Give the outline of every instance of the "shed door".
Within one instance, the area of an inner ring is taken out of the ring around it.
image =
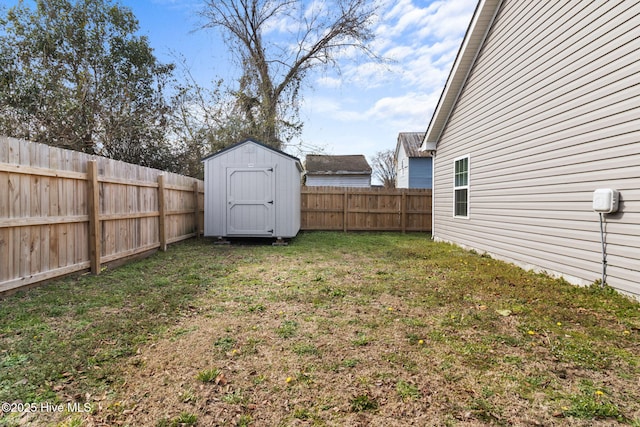
[[[274,168],[227,168],[227,235],[273,236],[275,218],[274,211]]]

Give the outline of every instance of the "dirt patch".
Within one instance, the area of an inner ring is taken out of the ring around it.
[[[365,305],[343,299],[328,305],[272,301],[251,312],[252,303],[230,302],[207,309],[173,329],[166,338],[143,348],[123,369],[124,384],[119,388],[117,400],[103,403],[104,412],[99,411],[95,419],[125,425],[159,425],[160,420],[174,420],[184,413],[197,415],[197,425],[215,426],[238,425],[273,426],[280,425],[391,426],[424,425],[605,425],[616,424],[611,420],[576,420],[563,417],[559,406],[553,405],[545,391],[523,391],[521,378],[531,378],[532,389],[559,388],[576,389],[583,380],[618,387],[603,375],[562,365],[550,359],[547,350],[535,341],[523,347],[479,346],[473,331],[447,331],[436,341],[429,337],[433,327],[423,321],[444,316],[435,309],[427,315],[393,295],[383,295]],[[497,321],[495,332],[509,336],[517,332],[514,317]],[[220,370],[215,380],[205,383],[197,378],[199,373],[212,369]],[[354,403],[363,395],[373,403],[371,407]],[[442,342],[455,343],[444,352]]]
[[[175,326],[125,360],[109,392],[94,394],[94,413],[80,416],[84,425],[200,426],[397,426],[488,425],[599,426],[640,419],[640,385],[638,381],[637,338],[608,310],[594,309],[601,315],[593,325],[577,309],[566,296],[553,303],[555,286],[575,293],[569,286],[542,276],[529,274],[478,255],[462,253],[454,260],[448,245],[441,253],[426,254],[423,249],[409,256],[383,248],[348,253],[326,249],[314,254],[311,246],[303,249],[224,248],[210,251],[217,262],[232,262],[235,268],[225,277],[217,277]],[[615,342],[589,341],[589,334],[620,338]],[[543,288],[549,301],[539,299]]]

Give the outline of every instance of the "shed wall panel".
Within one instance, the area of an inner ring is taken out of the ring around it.
[[[298,168],[299,162],[295,159],[251,141],[246,141],[221,152],[204,160],[205,172],[205,236],[218,237],[225,237],[229,235],[227,201],[227,170],[231,168],[273,168],[275,176],[273,197],[274,201],[274,227],[273,236],[287,238],[295,236],[300,228],[300,198],[301,172]]]
[[[586,2],[546,2],[505,0],[439,140],[435,164],[434,203],[434,235],[437,239],[454,242],[533,268],[563,275],[574,282],[586,284],[601,278],[601,260],[598,215],[592,211],[592,193],[597,187],[617,188],[621,195],[620,212],[606,217],[608,263],[607,283],[626,292],[640,294],[640,99],[640,64],[637,60],[640,54],[640,1]],[[469,219],[453,217],[453,175],[454,159],[467,153],[470,157]]]

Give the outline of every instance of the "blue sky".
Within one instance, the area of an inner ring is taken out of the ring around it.
[[[369,159],[378,151],[395,148],[398,133],[406,131],[425,131],[444,85],[478,0],[378,0],[381,4],[380,13],[374,29],[376,37],[371,46],[375,52],[395,62],[385,65],[362,59],[356,62],[341,61],[341,74],[326,72],[310,75],[302,92],[301,118],[304,122],[302,138],[305,143],[322,148],[328,154],[363,154]],[[230,82],[238,74],[225,45],[217,33],[211,30],[197,30],[203,23],[197,13],[202,3],[198,0],[119,0],[120,4],[131,8],[140,23],[140,34],[147,36],[158,58],[163,62],[177,62],[179,56],[184,57],[198,83],[206,86],[221,77]],[[17,1],[0,0],[7,5],[15,5]]]

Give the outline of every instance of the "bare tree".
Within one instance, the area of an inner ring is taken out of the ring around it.
[[[220,30],[242,71],[236,98],[238,113],[242,115],[255,135],[265,143],[278,148],[285,142],[301,132],[301,124],[298,118],[298,105],[301,85],[310,70],[321,67],[338,67],[340,57],[355,51],[375,57],[366,45],[374,38],[371,26],[376,10],[375,2],[368,0],[335,0],[317,1],[289,0],[206,0],[202,15],[206,22],[203,28],[212,28]]]
[[[377,152],[371,159],[374,177],[380,180],[385,188],[395,188],[396,184],[396,163],[395,152],[391,149]]]

